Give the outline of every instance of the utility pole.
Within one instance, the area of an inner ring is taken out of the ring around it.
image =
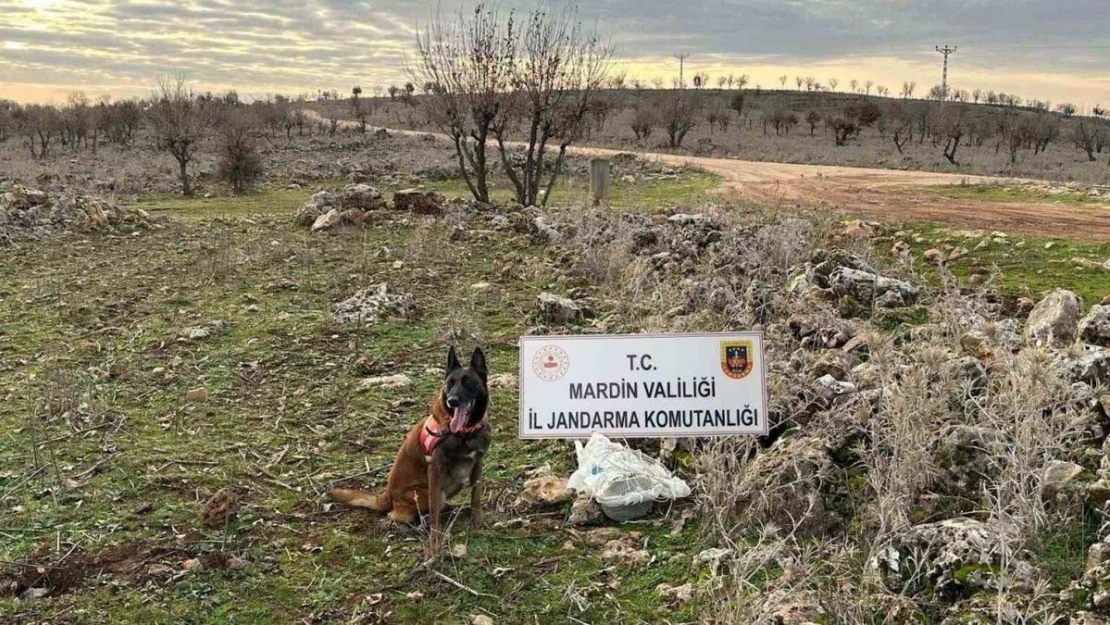
[[[688,53],[684,53],[680,54],[674,54],[673,56],[680,61],[680,78],[679,82],[681,86],[685,86],[684,79],[684,61],[691,55]]]
[[[948,56],[957,51],[958,46],[949,48],[947,45],[943,48],[937,46],[935,47],[937,52],[942,54],[944,58],[943,62],[942,85],[941,95],[942,97],[942,101],[947,101],[948,99],[947,77],[948,69]]]

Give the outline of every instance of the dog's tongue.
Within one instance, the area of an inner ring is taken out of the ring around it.
[[[459,406],[454,409],[449,426],[452,433],[460,433],[467,425],[470,412],[470,404],[468,403]]]

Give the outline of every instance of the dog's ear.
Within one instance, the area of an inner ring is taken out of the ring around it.
[[[486,358],[483,351],[479,348],[475,348],[472,354],[469,367],[474,371],[485,381],[487,377],[487,367]]]
[[[456,349],[453,345],[449,351],[445,373],[445,377],[454,371],[462,367],[457,355]]]

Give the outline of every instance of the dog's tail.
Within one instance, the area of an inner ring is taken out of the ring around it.
[[[366,491],[354,489],[335,488],[330,491],[330,496],[336,501],[348,505],[358,507],[368,508],[376,511],[383,512],[390,510],[392,506],[391,501],[386,493],[373,493]]]

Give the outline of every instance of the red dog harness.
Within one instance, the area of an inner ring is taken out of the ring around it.
[[[440,443],[444,436],[451,432],[449,429],[443,426],[435,420],[434,416],[429,415],[425,421],[418,436],[418,442],[423,453],[426,457],[430,457],[436,447]],[[456,434],[467,434],[475,431],[482,426],[482,422],[480,421],[461,430]]]

